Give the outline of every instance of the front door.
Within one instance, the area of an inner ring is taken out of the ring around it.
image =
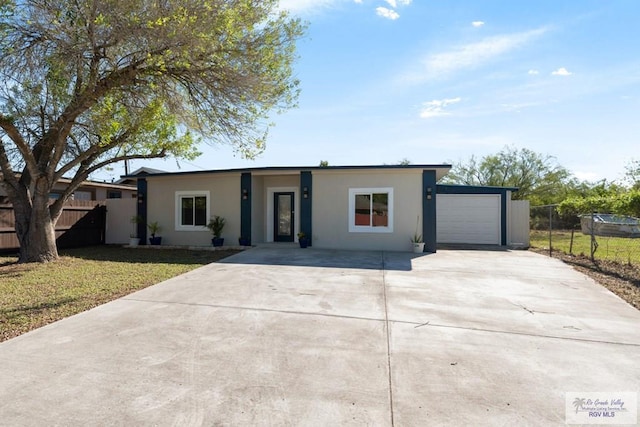
[[[274,242],[294,242],[294,192],[276,192],[274,195]]]

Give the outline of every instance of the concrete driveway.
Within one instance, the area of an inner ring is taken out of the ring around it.
[[[565,425],[565,392],[621,391],[637,393],[640,382],[640,313],[599,285],[556,260],[529,252],[440,250],[437,254],[420,256],[407,253],[356,252],[258,247],[0,344],[0,425],[229,425],[366,425],[375,426],[474,425]]]

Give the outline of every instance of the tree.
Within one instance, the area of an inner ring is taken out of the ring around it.
[[[632,187],[636,189],[640,189],[640,160],[631,160],[625,167],[626,172],[625,177],[628,182]]]
[[[557,164],[554,158],[548,155],[543,155],[525,148],[519,150],[513,147],[506,147],[497,154],[486,156],[479,160],[473,155],[467,163],[460,162],[454,165],[443,181],[452,184],[509,187],[517,187],[519,190],[513,194],[514,199],[530,199],[535,204],[548,203],[564,191],[564,186],[570,177],[569,171]]]
[[[64,203],[89,174],[114,162],[170,156],[190,159],[198,155],[197,142],[229,143],[244,157],[251,157],[263,150],[268,128],[268,114],[295,106],[299,84],[292,74],[296,40],[305,32],[300,22],[277,10],[278,0],[183,0],[179,2],[138,0],[0,0],[0,161],[1,183],[14,207],[21,262],[48,261],[57,258],[54,229]],[[60,198],[51,204],[48,193],[62,176],[70,176],[71,182]]]

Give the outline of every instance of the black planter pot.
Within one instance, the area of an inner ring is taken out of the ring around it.
[[[299,238],[299,242],[300,248],[307,248],[309,243],[309,240],[305,237],[303,238]]]
[[[150,237],[149,239],[150,245],[161,245],[161,243],[162,237],[158,236],[156,237]]]
[[[224,245],[224,238],[218,238],[214,237],[213,239],[212,237],[212,245],[215,247],[220,247]]]
[[[245,238],[241,237],[238,239],[240,247],[241,246],[250,246],[250,240],[249,238]]]

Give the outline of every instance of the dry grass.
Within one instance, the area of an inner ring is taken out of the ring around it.
[[[113,246],[92,247],[61,251],[61,258],[57,262],[45,264],[16,264],[17,257],[0,257],[0,338],[0,342],[61,319],[86,310],[209,263],[214,262],[231,255],[237,251],[193,251],[177,249],[165,250],[152,250],[130,249]]]

